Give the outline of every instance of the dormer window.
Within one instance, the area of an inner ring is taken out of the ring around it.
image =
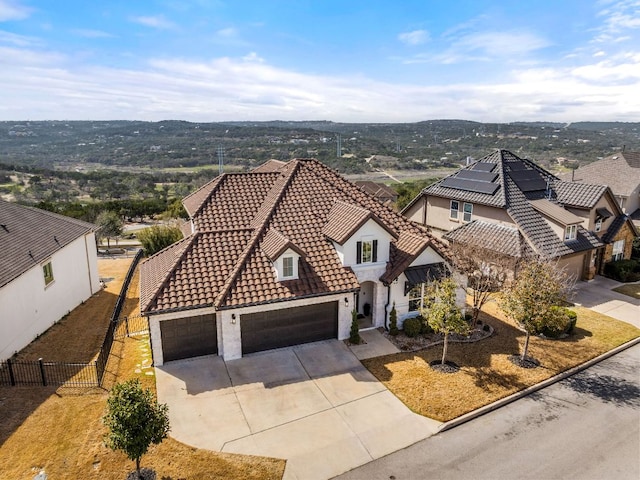
[[[282,234],[274,229],[270,229],[265,236],[261,245],[261,249],[272,263],[275,275],[277,281],[294,280],[299,278],[299,262],[300,258],[304,257],[304,253],[301,249]]]
[[[368,239],[366,240],[358,241],[356,245],[357,250],[356,257],[358,264],[371,263],[377,263],[377,249],[378,241],[375,239]]]
[[[565,241],[569,241],[576,240],[577,236],[577,225],[567,225],[565,231],[565,235],[564,239]]]
[[[293,278],[295,273],[294,266],[294,256],[282,256],[282,273],[283,279]]]

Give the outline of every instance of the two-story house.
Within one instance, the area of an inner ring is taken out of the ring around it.
[[[597,184],[603,184],[610,187],[622,212],[630,216],[636,227],[640,229],[640,152],[624,151],[580,167],[572,172],[559,175],[562,180],[573,182]]]
[[[97,254],[94,225],[50,212],[0,200],[0,361],[5,360],[26,346],[69,312],[100,290],[97,262]]]
[[[533,255],[558,260],[559,264],[578,279],[590,279],[610,260],[630,257],[631,245],[625,239],[638,234],[631,221],[621,210],[611,190],[604,185],[564,182],[530,160],[523,159],[506,150],[497,150],[424,189],[402,212],[410,220],[429,227],[434,235],[447,241],[475,245],[518,259]]]
[[[394,303],[401,322],[419,309],[425,283],[448,274],[446,245],[419,226],[405,218],[316,160],[299,159],[283,164],[271,162],[251,172],[221,175],[183,200],[190,217],[190,235],[148,259],[141,266],[141,312],[149,316],[154,359],[157,365],[173,360],[207,354],[218,354],[229,360],[254,352],[331,338],[348,339],[354,309],[371,328],[386,326]]]

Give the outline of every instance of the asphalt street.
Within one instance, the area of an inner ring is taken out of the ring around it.
[[[640,474],[640,345],[636,345],[575,375],[494,411],[337,477],[341,479],[383,479],[387,480],[428,479],[481,480],[522,479],[639,480]]]

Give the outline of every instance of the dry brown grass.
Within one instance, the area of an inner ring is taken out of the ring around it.
[[[613,289],[613,291],[629,296],[636,299],[640,299],[640,283],[634,283],[632,284],[628,284],[622,285]]]
[[[135,465],[124,454],[107,449],[102,441],[105,431],[102,421],[108,393],[102,389],[58,389],[39,387],[0,387],[0,479],[30,480],[43,468],[51,479],[104,479],[123,480]],[[152,447],[142,460],[142,466],[156,470],[159,479],[282,479],[285,464],[283,460],[220,453],[192,448],[169,438],[160,445]],[[81,314],[76,310],[30,346],[21,358],[67,359],[69,354],[63,350],[79,348],[79,356],[92,359],[103,339],[85,347],[83,342],[91,343],[95,329],[104,332],[123,279],[131,259],[125,260],[100,260],[100,277],[113,277],[106,290],[95,295],[81,306]],[[148,367],[150,355],[148,335],[115,341],[108,367],[111,383],[135,377],[139,378],[145,387],[155,389],[155,377],[146,373],[154,370]],[[138,279],[135,275],[122,315],[135,315],[137,311]],[[95,325],[102,322],[103,328]]]
[[[595,357],[639,336],[640,330],[628,324],[583,308],[576,308],[578,320],[574,334],[562,341],[531,337],[529,355],[539,360],[542,366],[534,369],[524,369],[516,366],[508,360],[509,356],[520,352],[524,342],[524,334],[507,321],[493,303],[484,308],[489,312],[481,314],[481,319],[495,328],[495,335],[485,340],[471,344],[449,344],[447,359],[456,362],[461,368],[458,373],[448,374],[436,372],[428,364],[441,358],[441,346],[417,352],[396,354],[362,361],[364,365],[414,412],[441,421],[447,421],[533,385]]]

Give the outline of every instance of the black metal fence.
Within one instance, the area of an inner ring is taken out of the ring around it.
[[[95,361],[87,363],[49,362],[40,359],[36,361],[21,361],[9,359],[0,363],[0,385],[11,386],[49,386],[92,387],[101,386],[114,339],[149,333],[149,326],[147,317],[140,316],[130,317],[120,317],[130,283],[136,267],[142,257],[143,251],[139,249],[129,268],[112,314],[102,346]]]

